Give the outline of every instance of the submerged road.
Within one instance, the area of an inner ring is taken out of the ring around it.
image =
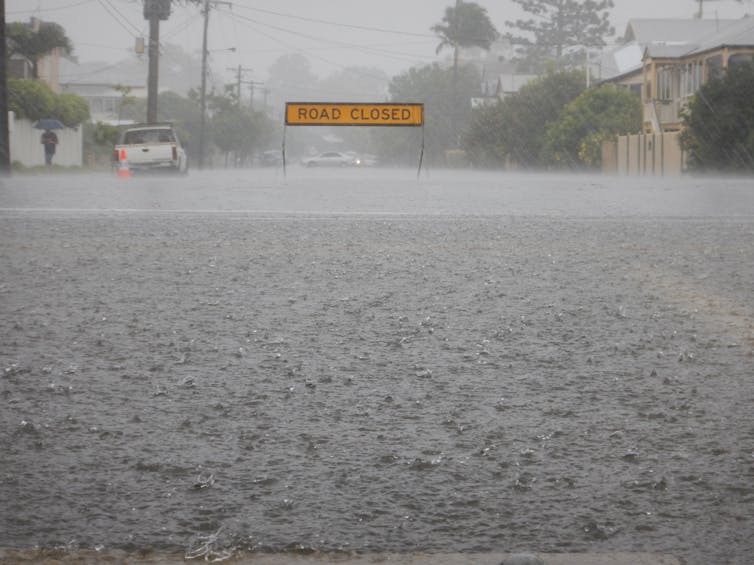
[[[498,558],[517,552],[538,553],[547,564],[578,554],[640,555],[654,563],[684,559],[687,564],[750,563],[754,542],[747,533],[754,510],[754,304],[754,182],[743,179],[657,179],[432,172],[417,182],[414,171],[293,170],[286,180],[275,170],[193,173],[186,178],[115,179],[108,175],[19,177],[0,181],[0,402],[0,548],[63,548],[70,562],[86,562],[87,552],[209,556],[249,555],[260,560],[305,562],[310,551],[344,555],[423,554]]]

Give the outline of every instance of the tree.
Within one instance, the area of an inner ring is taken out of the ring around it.
[[[509,34],[510,40],[525,47],[523,51],[526,59],[530,64],[553,57],[559,66],[563,66],[565,50],[570,47],[601,47],[605,45],[603,37],[615,33],[609,22],[609,9],[613,7],[613,0],[512,0],[526,12],[533,15],[533,18],[506,22],[507,26],[529,34],[525,36]]]
[[[547,128],[545,151],[548,160],[551,164],[573,168],[582,166],[597,167],[601,164],[601,145],[604,140],[614,139],[617,135],[640,132],[642,125],[642,108],[640,96],[630,90],[610,85],[590,89],[584,92],[564,107],[557,121],[551,123]]]
[[[563,107],[583,92],[585,82],[583,71],[568,71],[552,72],[524,86],[516,93],[507,97],[495,105],[474,111],[471,127],[464,138],[463,145],[475,166],[502,166],[508,158],[524,168],[541,167],[547,165],[545,149],[547,127],[549,123],[557,120]]]
[[[68,127],[76,127],[89,118],[89,109],[85,100],[80,96],[69,93],[55,94],[46,83],[34,80],[8,79],[8,90],[9,110],[13,111],[18,118],[34,121],[44,118],[56,118]]]
[[[754,171],[754,97],[754,64],[732,66],[723,77],[704,84],[692,99],[684,116],[685,130],[682,137],[683,144],[689,149],[689,166],[694,169],[701,170],[705,169],[723,171]]]
[[[453,60],[452,103],[450,110],[450,122],[457,145],[460,129],[458,125],[459,118],[458,75],[458,62],[460,48],[479,47],[488,51],[493,43],[500,35],[489,18],[486,9],[473,2],[465,2],[461,0],[456,0],[456,6],[446,8],[442,23],[434,25],[431,29],[438,37],[440,41],[436,51],[438,55],[446,46],[453,50]]]
[[[310,61],[304,56],[300,54],[288,54],[280,57],[269,67],[266,84],[274,94],[276,104],[281,105],[287,101],[306,99],[311,100],[316,99],[319,91],[317,87],[318,77],[312,72]]]
[[[426,156],[429,163],[444,164],[446,151],[457,147],[454,125],[451,119],[452,112],[456,108],[453,93],[453,72],[436,64],[411,69],[393,78],[389,87],[391,99],[398,102],[421,102],[425,104]],[[421,132],[416,128],[376,128],[375,136],[378,140],[378,151],[383,161],[407,165],[414,164],[418,157]],[[481,78],[476,68],[472,65],[462,65],[458,70],[459,97],[468,100],[476,94]],[[458,122],[464,129],[471,119],[471,104],[463,106],[462,112],[457,115]]]
[[[60,93],[55,96],[54,108],[51,115],[58,119],[67,127],[75,127],[88,119],[90,115],[88,105],[85,99],[75,94],[69,93]]]
[[[447,7],[441,24],[434,25],[431,29],[438,37],[440,41],[436,51],[438,54],[446,47],[453,49],[453,68],[457,71],[459,52],[460,48],[479,47],[485,50],[489,50],[493,42],[500,36],[489,17],[486,9],[473,2],[465,2],[461,0],[457,0],[455,7]]]
[[[40,60],[54,50],[59,48],[66,56],[71,56],[73,52],[73,47],[62,26],[53,22],[40,22],[36,32],[30,25],[20,22],[14,22],[7,25],[6,30],[6,37],[10,40],[8,55],[20,54],[28,59],[32,64],[32,78],[38,78],[38,65]]]
[[[25,80],[19,79],[8,79],[8,100],[9,110],[13,111],[18,118],[35,121],[39,119],[51,117],[52,112],[55,105],[55,93],[44,83],[40,81]]]

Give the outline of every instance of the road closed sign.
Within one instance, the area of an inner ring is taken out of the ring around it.
[[[406,103],[402,104],[384,103],[308,103],[288,102],[286,106],[286,125],[295,126],[424,126],[424,105],[419,103]]]

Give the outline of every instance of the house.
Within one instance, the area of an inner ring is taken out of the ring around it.
[[[142,85],[136,86],[117,86],[111,83],[93,82],[65,82],[61,84],[61,91],[75,94],[85,99],[88,105],[92,122],[100,122],[112,125],[120,125],[125,123],[122,118],[122,110],[128,98],[137,98],[146,99],[146,86]]]
[[[44,82],[55,92],[60,92],[59,84],[60,67],[62,56],[62,52],[60,48],[55,48],[37,61],[37,70],[38,78]],[[28,79],[33,78],[32,63],[29,59],[17,53],[13,53],[13,45],[12,40],[8,40],[9,50],[12,54],[9,58],[7,72],[7,76],[11,78]],[[28,24],[23,24],[31,28],[35,33],[39,31],[40,27],[43,22],[37,18],[31,18]]]
[[[525,85],[540,77],[539,75],[531,74],[510,73],[503,73],[491,79],[484,78],[481,85],[481,96],[477,98],[472,98],[472,107],[475,108],[488,105],[493,105],[511,95],[516,93]]]
[[[627,43],[610,55],[616,63],[616,71],[603,82],[627,86],[640,93],[643,107],[643,130],[634,135],[622,136],[614,143],[609,141],[603,145],[603,171],[633,174],[680,174],[685,168],[686,156],[680,142],[680,135],[683,125],[683,113],[691,99],[705,82],[720,76],[741,64],[754,62],[754,17],[745,17],[738,20],[639,20],[630,22],[626,35]]]
[[[644,123],[643,128],[646,133],[678,132],[682,127],[682,114],[692,96],[708,81],[721,76],[738,65],[746,63],[754,63],[754,18],[746,17],[731,23],[720,24],[714,32],[699,36],[694,41],[684,44],[648,45],[644,52],[642,62],[642,100],[644,108]]]
[[[637,93],[641,92],[644,78],[643,69],[643,59],[646,49],[652,47],[676,47],[680,48],[691,45],[700,37],[714,33],[720,29],[738,20],[671,19],[631,19],[628,24],[621,45],[614,49],[603,54],[600,61],[601,83],[615,84],[629,87]]]

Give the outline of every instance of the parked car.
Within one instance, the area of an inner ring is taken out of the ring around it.
[[[316,156],[302,159],[302,163],[304,166],[311,167],[327,166],[332,167],[344,167],[357,166],[359,163],[358,159],[345,153],[331,151],[322,153]]]
[[[378,165],[377,157],[374,155],[364,154],[360,154],[354,151],[347,151],[343,153],[350,157],[354,160],[354,165],[361,167],[373,167]]]
[[[282,152],[279,150],[266,150],[259,154],[258,158],[258,162],[259,166],[269,167],[270,166],[278,166],[282,165]]]

